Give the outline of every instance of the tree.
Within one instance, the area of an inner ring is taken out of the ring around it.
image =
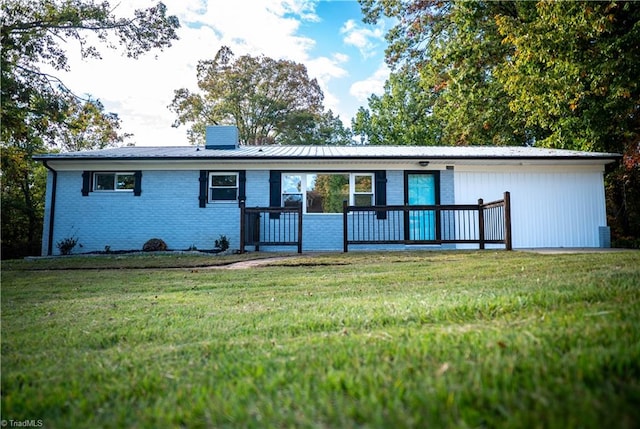
[[[169,108],[179,116],[173,126],[192,123],[188,133],[189,140],[194,143],[203,141],[206,126],[220,124],[235,125],[239,128],[240,140],[245,144],[298,144],[302,143],[317,144],[328,133],[326,143],[345,142],[344,135],[348,133],[331,112],[325,113],[322,103],[324,96],[316,80],[308,78],[305,65],[285,60],[275,60],[264,56],[254,57],[247,55],[236,58],[228,47],[222,47],[213,60],[200,61],[197,68],[198,93],[185,88],[176,90],[173,101]]]
[[[135,11],[132,18],[119,18],[114,15],[114,9],[107,1],[97,4],[92,0],[37,1],[7,0],[2,3],[0,38],[2,45],[1,65],[2,71],[2,140],[6,142],[36,138],[55,146],[60,131],[65,129],[64,122],[76,102],[80,101],[59,79],[43,70],[44,64],[56,70],[69,70],[68,61],[62,42],[77,41],[82,58],[100,58],[98,44],[111,48],[122,46],[126,55],[134,58],[151,49],[171,47],[171,41],[177,38],[175,31],[179,26],[177,17],[166,17],[166,7],[161,3],[154,7]],[[60,127],[50,127],[57,123]]]
[[[620,170],[608,175],[609,206],[615,208],[616,222],[625,236],[639,236],[640,215],[634,198],[640,185],[637,162],[640,142],[640,2],[481,2],[425,0],[360,0],[366,21],[373,23],[384,16],[395,18],[397,23],[388,33],[387,61],[394,70],[392,76],[405,73],[408,68],[420,73],[419,87],[428,94],[426,111],[432,118],[424,127],[436,127],[442,144],[490,144],[531,145],[579,150],[592,150],[623,153],[625,158]],[[386,116],[394,119],[393,108],[398,102],[384,104],[372,96],[370,119],[362,113],[362,123]],[[393,122],[400,129],[401,121]]]
[[[394,70],[411,68],[420,71],[420,86],[426,91],[434,91],[438,96],[430,98],[431,113],[442,128],[442,141],[446,144],[534,144],[542,146],[620,152],[636,147],[639,132],[640,86],[640,4],[633,2],[445,2],[434,0],[360,0],[367,21],[374,22],[384,15],[396,18],[398,23],[388,33],[387,60]]]
[[[161,3],[151,8],[135,11],[130,18],[116,17],[114,8],[106,1],[98,3],[92,0],[5,0],[1,5],[0,36],[2,51],[0,55],[1,85],[0,131],[2,156],[2,258],[38,253],[41,233],[46,169],[32,160],[32,155],[53,150],[82,150],[122,143],[128,134],[120,134],[120,121],[116,114],[106,113],[98,100],[80,98],[71,92],[60,79],[44,69],[69,70],[65,47],[68,42],[76,41],[83,58],[101,58],[98,47],[121,48],[127,56],[134,58],[152,49],[169,47],[177,36],[175,30],[180,26],[176,17],[166,15],[166,7]]]
[[[404,129],[404,124],[393,110],[404,103],[403,94],[413,94],[412,99],[420,100],[419,111],[428,118],[413,121],[415,127],[425,128],[419,133],[416,129],[413,134],[425,136],[419,141],[449,145],[488,144],[524,144],[530,136],[520,133],[523,126],[512,119],[504,90],[495,77],[496,70],[511,49],[502,43],[492,16],[499,13],[511,16],[518,13],[513,3],[488,2],[392,1],[379,2],[371,0],[362,0],[366,20],[373,22],[384,14],[398,19],[398,23],[388,34],[387,61],[392,68],[392,74],[387,84],[393,91],[387,91],[383,100],[370,99],[370,106],[386,115],[395,129]],[[404,88],[399,93],[394,88]]]
[[[435,145],[440,143],[440,135],[437,131],[440,127],[435,123],[435,119],[431,113],[434,92],[427,89],[423,89],[420,84],[420,76],[413,72],[408,67],[391,74],[385,85],[385,93],[381,96],[371,95],[368,100],[368,110],[361,106],[352,122],[352,128],[355,134],[360,136],[361,142],[373,145]]]
[[[626,144],[640,141],[640,6],[636,3],[594,2],[541,2],[536,5],[534,13],[518,19],[504,16],[496,16],[497,27],[504,44],[512,46],[513,54],[507,57],[498,71],[498,78],[510,98],[510,111],[522,119],[526,127],[545,130],[537,144],[550,147],[618,152],[624,152]]]
[[[350,130],[344,127],[343,123],[339,117],[333,114],[332,110],[327,111],[319,114],[308,112],[301,112],[290,116],[285,127],[282,130],[278,139],[282,144],[293,145],[347,145],[352,143],[352,134]]]

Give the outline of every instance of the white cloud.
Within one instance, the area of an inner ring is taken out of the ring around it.
[[[196,67],[199,60],[212,59],[223,45],[229,46],[236,55],[265,55],[275,59],[289,59],[306,65],[310,77],[317,79],[325,95],[324,105],[340,115],[345,123],[350,119],[350,96],[345,93],[336,94],[330,91],[334,81],[349,78],[349,56],[343,53],[312,57],[315,41],[299,34],[302,23],[319,21],[315,11],[315,0],[189,0],[165,0],[168,15],[177,15],[182,25],[178,32],[180,39],[163,52],[152,51],[135,60],[124,57],[121,52],[100,48],[103,60],[82,60],[71,42],[68,47],[71,72],[57,73],[76,94],[89,94],[103,103],[107,111],[118,113],[122,121],[122,131],[135,134],[132,140],[138,146],[187,144],[186,125],[176,129],[171,127],[176,115],[166,107],[172,102],[174,90],[181,88],[197,90]],[[117,13],[126,17],[135,9],[153,6],[156,2],[149,0],[130,0],[118,6]],[[363,32],[354,21],[348,21],[344,27],[355,44],[362,34],[369,42],[380,36],[375,32]],[[353,85],[350,94],[360,94],[367,88],[383,87],[384,78],[375,86],[373,77]],[[361,49],[368,49],[366,42]]]
[[[386,64],[383,63],[376,71],[373,75],[366,79],[361,81],[355,82],[351,85],[349,93],[362,103],[366,102],[367,98],[372,94],[382,94],[384,91],[384,85],[389,76],[390,71]]]
[[[339,65],[348,60],[348,56],[341,54],[334,54],[333,58],[321,57],[306,61],[309,76],[317,79],[318,83],[324,94],[324,99],[323,103],[326,109],[330,109],[335,112],[339,109],[340,99],[329,91],[329,82],[333,79],[338,79],[348,76],[348,71]]]
[[[348,62],[350,58],[349,57],[348,55],[340,53],[335,53],[334,52],[333,57],[338,63],[344,63]]]
[[[345,44],[356,47],[364,58],[370,58],[376,54],[375,50],[384,39],[384,28],[382,23],[373,29],[361,27],[353,20],[348,20],[343,26],[340,31],[344,36],[343,40]]]

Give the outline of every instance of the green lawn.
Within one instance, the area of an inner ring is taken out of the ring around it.
[[[127,257],[73,258],[2,263],[2,420],[41,420],[45,428],[120,427],[314,427],[325,428],[352,427],[401,428],[405,427],[640,428],[640,255],[639,251],[557,255],[496,251],[464,252],[348,253],[296,257],[273,265],[241,270],[207,269],[204,265],[231,262],[239,257],[138,256],[134,264]]]

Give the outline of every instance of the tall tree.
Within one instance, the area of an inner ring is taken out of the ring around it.
[[[640,164],[638,155],[640,140],[640,2],[568,2],[550,1],[528,2],[504,2],[417,0],[359,0],[367,22],[374,22],[385,16],[395,18],[396,24],[388,33],[387,61],[397,75],[405,74],[407,69],[419,71],[419,88],[436,96],[429,97],[425,111],[434,119],[424,125],[436,127],[442,144],[524,144],[559,148],[616,152],[625,154],[621,170],[609,175],[609,189],[618,189],[608,195],[620,195],[610,204],[615,210],[622,234],[639,236],[640,220],[636,201]],[[369,122],[389,114],[398,102],[382,104],[373,96],[370,102]]]
[[[402,129],[402,124],[389,108],[403,103],[402,93],[424,93],[419,99],[422,113],[430,118],[415,123],[425,127],[422,134],[437,137],[437,144],[455,145],[482,144],[524,144],[529,137],[519,132],[523,126],[511,119],[505,91],[495,77],[496,70],[510,51],[509,47],[502,44],[493,16],[497,14],[517,15],[516,6],[510,2],[489,2],[395,1],[360,0],[367,21],[374,22],[384,15],[396,18],[398,23],[388,32],[387,61],[393,71],[387,86],[397,87],[399,81],[407,89],[400,94],[388,91],[384,94],[387,102],[381,105],[375,97],[369,102],[376,117],[388,116],[395,119],[394,126]]]
[[[440,144],[441,138],[440,128],[432,114],[433,98],[438,95],[429,88],[423,88],[420,83],[420,76],[409,67],[405,67],[391,74],[385,85],[384,94],[380,96],[374,94],[368,98],[368,109],[361,106],[352,122],[352,128],[355,134],[360,136],[361,143],[376,145],[435,145]]]
[[[332,113],[323,112],[323,93],[315,79],[310,79],[305,66],[291,61],[274,59],[263,56],[256,57],[245,55],[236,58],[228,47],[222,47],[213,60],[200,61],[197,68],[198,93],[185,88],[176,90],[170,109],[177,113],[178,117],[174,125],[192,124],[187,133],[191,142],[203,142],[206,125],[228,124],[238,126],[241,141],[245,144],[279,144],[316,143],[327,129],[347,132],[335,120]],[[327,141],[343,141],[332,135]],[[300,137],[305,136],[304,142]]]
[[[352,134],[349,128],[344,127],[342,120],[330,110],[318,114],[310,112],[301,112],[290,116],[285,127],[280,131],[279,140],[282,144],[295,145],[347,145],[352,143]]]
[[[127,56],[134,58],[152,49],[170,47],[179,25],[176,17],[166,15],[166,7],[161,3],[153,7],[135,11],[132,17],[117,17],[117,8],[104,1],[97,3],[92,0],[4,0],[1,5],[0,28],[0,41],[3,47],[0,55],[1,85],[0,131],[2,155],[2,258],[38,253],[41,232],[46,170],[32,160],[32,155],[53,150],[81,150],[121,143],[128,135],[120,133],[120,121],[116,114],[105,113],[102,105],[97,100],[80,98],[71,92],[62,81],[48,70],[69,70],[66,48],[67,42],[76,41],[83,58],[100,58],[99,47],[122,49]]]
[[[640,141],[640,4],[631,2],[540,2],[535,5],[535,11],[517,18],[499,15],[494,18],[503,44],[511,46],[512,54],[504,60],[497,72],[498,79],[509,96],[511,113],[522,119],[527,128],[536,128],[545,131],[537,143],[544,146],[588,150],[623,152],[627,144]]]
[[[639,132],[640,86],[640,2],[502,2],[418,0],[360,0],[367,21],[374,22],[384,16],[394,17],[398,22],[388,33],[387,62],[400,74],[408,68],[418,70],[421,76],[420,87],[438,94],[431,99],[432,113],[442,128],[442,142],[446,144],[533,144],[546,146],[623,152],[636,147]]]
[[[178,18],[166,15],[166,7],[161,3],[154,7],[135,11],[133,17],[125,18],[115,16],[116,9],[106,1],[97,4],[92,0],[5,0],[2,4],[0,39],[2,46],[1,62],[2,76],[2,141],[8,142],[36,137],[51,145],[56,145],[59,130],[65,130],[64,121],[73,107],[68,106],[79,101],[59,78],[42,70],[45,65],[56,70],[69,70],[68,60],[64,46],[66,42],[77,41],[82,58],[100,58],[99,45],[114,48],[122,47],[127,56],[135,58],[151,49],[168,47],[177,36],[175,30],[179,27]],[[51,123],[62,126],[50,127]]]

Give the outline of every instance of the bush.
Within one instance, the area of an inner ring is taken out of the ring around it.
[[[164,251],[167,250],[167,246],[165,242],[161,239],[155,238],[151,238],[153,239],[148,240],[143,246],[142,250],[146,252],[160,251]]]
[[[219,239],[215,240],[215,247],[219,249],[224,252],[228,249],[230,244],[228,238],[224,235],[220,235]]]
[[[73,249],[76,245],[78,243],[78,239],[75,237],[68,237],[57,242],[56,245],[59,250],[61,255],[69,255],[71,254]]]

